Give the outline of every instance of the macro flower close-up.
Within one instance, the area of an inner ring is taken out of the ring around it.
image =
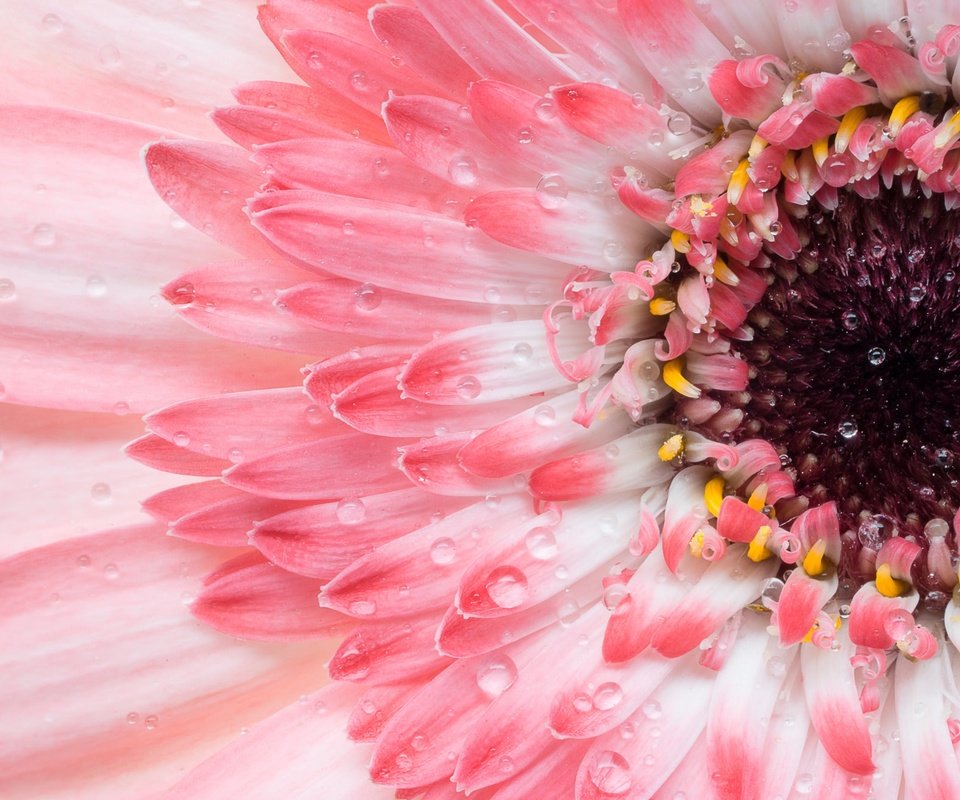
[[[960,482],[960,48],[960,6],[949,0],[274,0],[97,0],[87,5],[29,0],[12,15],[1,99],[0,161],[6,166],[0,241],[0,624],[6,653],[0,661],[0,797],[27,800],[399,799],[554,800],[955,800],[960,797]]]

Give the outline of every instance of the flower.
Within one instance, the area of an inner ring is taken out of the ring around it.
[[[904,18],[889,5],[640,1],[548,5],[536,2],[310,6],[279,0],[260,8],[261,27],[305,85],[259,80],[236,89],[237,104],[211,114],[229,143],[167,138],[146,150],[146,166],[157,193],[184,219],[242,258],[191,266],[161,290],[186,323],[224,340],[313,357],[300,386],[201,395],[152,410],[128,454],[155,469],[208,478],[153,494],[144,507],[192,548],[130,531],[96,537],[104,580],[117,581],[122,560],[156,560],[122,598],[156,597],[148,628],[184,626],[184,604],[200,622],[237,638],[281,642],[342,636],[328,670],[339,684],[277,712],[184,776],[168,797],[221,796],[254,787],[264,797],[317,791],[339,758],[370,759],[369,774],[342,768],[341,796],[376,796],[383,785],[403,796],[634,798],[821,796],[955,797],[960,793],[953,649],[960,615],[950,517],[957,509],[953,407],[957,173],[960,125],[953,85],[959,30],[950,11],[923,7]],[[172,709],[171,743],[180,746],[218,688],[265,716],[289,687],[314,681],[318,648],[241,645],[192,628],[137,649],[132,675],[158,668],[154,650],[168,642],[217,666],[198,675],[192,703]],[[91,568],[90,540],[59,545],[74,570]],[[208,572],[202,589],[167,607],[185,574]],[[125,722],[154,732],[168,716],[128,710]],[[341,726],[362,747],[331,744]],[[252,756],[266,754],[274,769],[251,769]],[[322,729],[322,753],[302,743]]]

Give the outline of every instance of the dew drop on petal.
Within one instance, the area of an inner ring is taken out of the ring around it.
[[[844,312],[841,318],[841,323],[846,330],[851,331],[857,329],[860,324],[860,318],[856,311],[851,309]]]
[[[604,795],[613,796],[621,796],[626,794],[632,786],[631,772],[629,762],[620,754],[614,751],[605,750],[598,753],[594,756],[588,770],[589,779],[596,789]]]
[[[51,35],[55,35],[61,33],[64,29],[64,25],[63,21],[58,15],[51,13],[44,15],[41,21],[41,27],[44,33]]]
[[[37,248],[47,249],[56,245],[57,241],[57,235],[52,225],[44,223],[35,226],[31,233],[31,241]]]
[[[105,578],[112,581],[120,577],[120,571],[117,565],[112,563],[109,563],[104,566],[103,571]]]
[[[516,680],[518,676],[518,669],[510,657],[501,653],[495,653],[481,663],[477,671],[476,678],[478,687],[486,694],[491,697],[498,697],[509,688]]]
[[[16,297],[16,287],[13,281],[9,279],[0,279],[0,302],[5,302],[14,300]]]
[[[371,600],[355,600],[349,604],[348,611],[355,616],[372,616],[376,611],[376,603]]]
[[[448,175],[452,183],[458,186],[465,187],[469,187],[475,185],[478,181],[478,169],[477,162],[471,156],[464,154],[455,156],[450,161],[448,167]]]
[[[364,502],[358,498],[344,498],[337,504],[336,511],[337,518],[343,525],[355,525],[360,523],[365,519],[366,513],[366,508]]]
[[[521,365],[528,363],[533,355],[533,348],[528,342],[520,342],[514,347],[513,356],[514,363]]]
[[[144,724],[147,730],[153,730],[157,728],[159,724],[159,718],[155,715],[148,715],[144,720]]]
[[[849,440],[857,436],[858,432],[858,425],[853,421],[847,420],[840,423],[838,430],[839,434],[845,439]]]
[[[527,579],[523,572],[513,566],[501,566],[491,571],[485,584],[486,590],[492,601],[499,607],[508,609],[519,607],[527,598],[529,591]]]
[[[623,699],[624,695],[623,691],[620,685],[614,682],[606,682],[599,686],[594,693],[593,698],[593,705],[597,710],[604,711],[610,710],[618,706]]]
[[[138,712],[131,712],[127,714],[126,719],[127,724],[132,725],[136,725],[139,721],[140,718]]]
[[[660,703],[655,700],[649,700],[643,704],[641,708],[643,714],[647,719],[654,720],[661,718],[662,714],[662,709]]]
[[[364,311],[371,311],[379,307],[382,301],[382,294],[378,288],[368,283],[364,283],[357,288],[354,292],[354,297],[355,305],[360,309]]]
[[[91,488],[91,497],[94,503],[102,505],[110,502],[112,494],[109,484],[102,482],[97,482]]]
[[[551,427],[556,424],[556,413],[553,407],[548,405],[540,405],[534,412],[534,420],[536,424],[542,427]]]
[[[557,556],[559,550],[555,535],[551,529],[546,527],[536,527],[529,531],[525,538],[525,544],[530,554],[535,558],[541,560],[549,560]]]
[[[569,189],[563,177],[558,174],[545,174],[538,183],[535,192],[536,199],[541,206],[548,210],[555,210],[561,208],[567,201]]]
[[[431,545],[429,550],[431,561],[438,565],[446,565],[452,563],[456,557],[456,545],[453,539],[447,537],[443,537],[435,540]]]
[[[173,437],[173,442],[176,446],[181,447],[185,447],[189,446],[191,439],[189,435],[185,432],[181,431],[175,433]]]
[[[874,347],[869,350],[867,356],[869,363],[875,366],[882,365],[886,358],[886,354],[885,350],[879,347]]]
[[[481,385],[479,380],[473,376],[464,376],[457,381],[456,388],[457,395],[464,400],[472,400],[477,398],[481,392]]]

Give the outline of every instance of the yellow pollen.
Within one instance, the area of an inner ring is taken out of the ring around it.
[[[667,386],[677,393],[690,398],[695,399],[699,398],[701,394],[701,390],[687,380],[682,373],[682,369],[684,362],[683,358],[678,358],[665,363],[662,372],[662,377]]]
[[[836,152],[841,153],[846,150],[850,140],[859,125],[866,117],[866,107],[860,106],[849,110],[843,117],[834,140],[834,144]]]
[[[704,500],[708,511],[714,518],[719,515],[722,502],[724,498],[725,485],[725,481],[722,476],[718,475],[708,481],[705,486],[704,493]]]
[[[944,127],[936,136],[934,140],[934,147],[941,148],[948,144],[950,140],[960,135],[960,111],[956,111],[951,117]]]
[[[890,564],[882,564],[878,566],[876,576],[876,588],[881,595],[892,598],[901,596],[909,590],[910,585],[907,581],[903,581],[892,577],[891,572]]]
[[[916,95],[903,98],[896,103],[889,116],[889,127],[891,134],[896,135],[909,118],[920,109],[920,97]]]
[[[676,303],[666,298],[656,297],[649,302],[649,309],[651,314],[657,316],[662,316],[669,315],[676,307]]]
[[[788,151],[781,165],[781,174],[788,180],[795,181],[799,180],[799,172],[796,165],[796,158],[793,151]]]
[[[728,186],[728,199],[734,206],[738,203],[743,192],[748,182],[748,173],[749,161],[746,159],[742,159],[732,174]]]
[[[755,158],[767,147],[768,143],[767,141],[758,135],[755,135],[752,140],[748,152],[748,157],[751,159]]]
[[[827,137],[822,137],[814,142],[811,146],[811,151],[818,166],[822,166],[829,154],[829,143]]]
[[[700,195],[695,195],[690,198],[690,205],[691,213],[701,218],[707,216],[712,210],[713,204],[707,201],[704,201]]]
[[[737,286],[740,282],[739,277],[733,272],[722,258],[717,257],[713,265],[714,275],[720,282],[730,286]]]
[[[819,538],[812,548],[806,554],[802,562],[802,567],[807,574],[812,577],[817,577],[823,575],[826,571],[828,561],[825,557],[826,541]]]
[[[689,547],[692,555],[697,558],[701,557],[705,538],[705,536],[702,530],[698,530],[690,540]]]
[[[765,546],[771,537],[772,531],[771,527],[766,525],[759,528],[757,533],[749,544],[747,554],[748,558],[755,562],[760,562],[771,558],[774,554]]]
[[[667,462],[671,461],[679,456],[683,453],[685,446],[685,441],[682,434],[674,434],[661,445],[658,450],[658,456],[661,461]]]
[[[688,253],[691,248],[689,235],[677,230],[673,230],[671,234],[671,242],[675,250],[680,253]]]
[[[765,482],[756,487],[748,500],[748,506],[753,509],[761,512],[766,504],[768,486]]]

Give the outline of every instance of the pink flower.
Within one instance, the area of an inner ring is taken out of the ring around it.
[[[5,639],[14,654],[7,667],[3,787],[9,797],[522,798],[960,797],[960,703],[954,687],[958,626],[955,457],[960,358],[955,348],[960,142],[957,13],[937,4],[830,2],[419,0],[416,5],[274,0],[259,10],[261,28],[302,83],[267,58],[229,104],[218,94],[249,54],[253,19],[193,2],[145,27],[146,12],[108,4],[111,36],[73,9],[24,15],[8,97],[83,108],[10,106],[1,120],[16,174],[0,295],[10,462],[15,467],[12,524],[35,531],[34,550],[7,540]],[[137,428],[140,413],[147,428],[126,454],[157,471],[201,478],[187,484],[103,455]],[[153,198],[136,158],[143,145],[147,174],[170,213]],[[172,49],[202,30],[211,48]],[[130,495],[144,496],[149,525],[131,511]],[[56,54],[56,81],[35,52]],[[65,455],[64,475],[36,476]],[[197,113],[211,103],[218,135]]]

